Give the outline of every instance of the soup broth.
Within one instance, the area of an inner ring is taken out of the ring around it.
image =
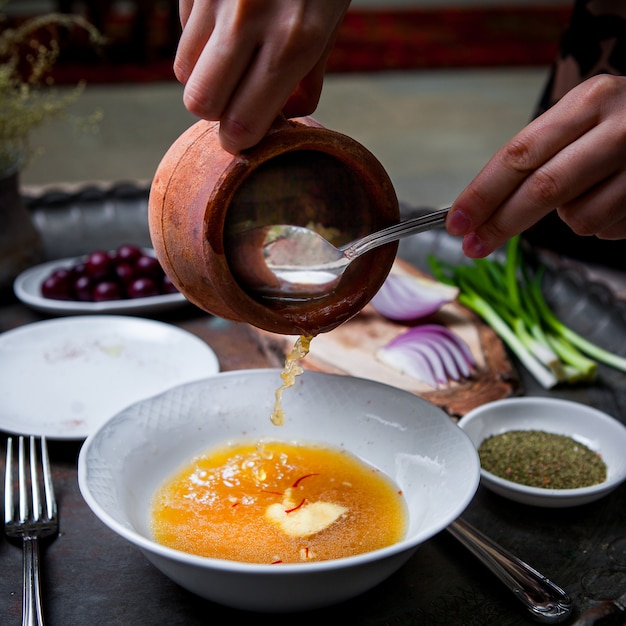
[[[155,495],[151,515],[154,538],[162,544],[192,554],[237,561],[266,564],[295,563],[341,558],[382,548],[401,540],[406,531],[407,513],[404,499],[398,487],[383,473],[343,450],[313,445],[303,445],[273,441],[260,443],[240,443],[224,446],[195,459],[164,484]]]

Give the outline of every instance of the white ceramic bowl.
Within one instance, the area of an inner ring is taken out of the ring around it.
[[[285,425],[277,427],[269,422],[276,388],[280,385],[279,369],[230,371],[194,383],[182,385],[134,405],[117,414],[86,440],[79,457],[79,486],[88,505],[106,525],[140,549],[153,564],[178,584],[205,598],[235,608],[267,612],[300,611],[331,605],[362,593],[387,578],[410,558],[419,545],[449,525],[466,508],[476,491],[480,479],[478,455],[470,439],[442,410],[410,393],[368,380],[306,371],[284,394]],[[231,440],[252,439],[264,437],[324,444],[344,448],[382,470],[400,486],[409,508],[409,523],[406,538],[392,546],[361,555],[313,563],[274,565],[250,564],[195,556],[159,545],[151,537],[149,526],[149,504],[157,487],[196,454]]]
[[[545,507],[565,507],[589,503],[606,495],[626,480],[626,426],[614,418],[588,405],[556,398],[530,397],[520,397],[491,402],[470,411],[459,421],[459,425],[470,437],[477,449],[485,438],[511,430],[539,430],[571,437],[601,455],[607,467],[607,479],[603,482],[589,487],[574,489],[549,489],[527,486],[503,479],[481,468],[482,484],[497,494],[521,503]]]

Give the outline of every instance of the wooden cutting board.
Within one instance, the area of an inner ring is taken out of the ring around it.
[[[355,376],[388,384],[406,390],[434,403],[455,417],[460,417],[472,409],[487,402],[520,394],[519,378],[499,337],[471,311],[453,301],[425,321],[444,325],[457,334],[469,345],[477,364],[471,378],[434,389],[422,381],[393,369],[376,358],[376,352],[394,338],[407,330],[409,326],[388,320],[377,313],[369,304],[356,316],[330,332],[318,335],[311,340],[310,353],[300,362],[304,369]],[[259,330],[261,344],[265,351],[286,356],[296,339]],[[397,260],[391,272],[425,275],[404,261]]]

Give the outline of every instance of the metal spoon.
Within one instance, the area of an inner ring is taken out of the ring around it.
[[[404,221],[358,239],[341,247],[336,247],[315,231],[305,227],[289,225],[270,225],[242,231],[230,237],[228,243],[236,269],[237,278],[247,289],[263,296],[282,298],[320,297],[332,291],[351,262],[365,253],[390,242],[434,228],[444,223],[450,208],[446,208],[415,218]]]
[[[529,612],[534,620],[540,623],[558,623],[564,621],[572,612],[572,602],[567,593],[540,573],[487,537],[467,522],[459,518],[446,529],[466,547],[508,587]]]

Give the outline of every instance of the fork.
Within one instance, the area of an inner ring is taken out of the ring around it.
[[[41,593],[39,555],[39,539],[57,536],[58,530],[58,514],[50,468],[47,446],[45,438],[41,438],[41,461],[43,488],[43,503],[41,496],[41,487],[38,466],[37,439],[33,436],[29,436],[29,462],[27,462],[24,437],[20,436],[17,443],[18,503],[14,496],[14,482],[13,469],[14,461],[13,438],[9,437],[7,441],[5,479],[5,534],[12,539],[21,539],[23,550],[23,581],[22,626],[44,626]]]

